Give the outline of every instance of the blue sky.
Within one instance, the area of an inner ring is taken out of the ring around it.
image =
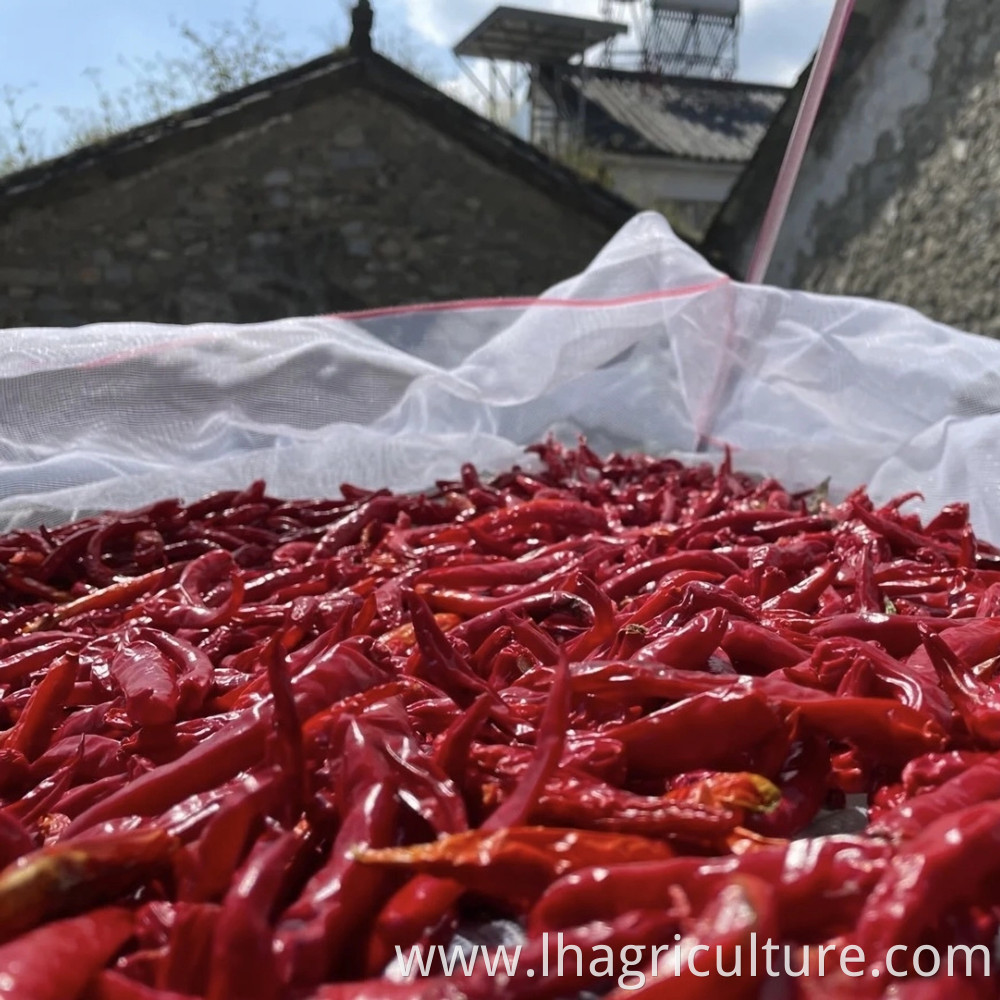
[[[0,87],[26,88],[20,103],[39,106],[31,124],[44,128],[51,146],[63,123],[57,108],[93,106],[96,92],[85,74],[88,69],[101,69],[103,83],[112,92],[131,81],[130,72],[119,64],[122,56],[138,59],[175,54],[184,47],[170,19],[205,30],[214,22],[239,20],[247,5],[243,0],[169,0],[163,3],[137,3],[133,0],[0,0]],[[832,0],[744,0],[744,24],[739,77],[766,82],[790,83],[817,45],[832,7]],[[498,0],[375,0],[377,32],[390,55],[398,46],[420,51],[422,62],[433,64],[444,81],[459,75],[447,50],[495,5]],[[286,46],[305,59],[319,54],[346,38],[350,0],[257,0],[257,12],[263,21],[284,30]],[[600,0],[510,0],[516,5],[594,16],[598,12]]]

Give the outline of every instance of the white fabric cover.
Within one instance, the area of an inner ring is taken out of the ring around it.
[[[0,363],[0,529],[60,521],[100,509],[133,507],[167,496],[193,497],[265,478],[273,495],[335,496],[342,482],[415,491],[452,476],[470,459],[487,472],[525,461],[523,447],[553,430],[566,439],[582,431],[596,450],[637,448],[683,456],[729,443],[740,469],[774,475],[795,489],[813,486],[830,476],[835,493],[868,482],[877,500],[914,488],[925,493],[928,512],[952,500],[969,500],[979,533],[1000,540],[1000,343],[951,330],[900,306],[733,284],[674,236],[662,218],[649,212],[630,221],[586,270],[534,300],[453,304],[341,318],[304,318],[242,326],[210,324],[187,327],[133,323],[4,331]]]

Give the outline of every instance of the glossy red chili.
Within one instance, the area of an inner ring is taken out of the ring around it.
[[[893,943],[977,946],[1000,931],[996,754],[1000,739],[1000,550],[975,537],[966,507],[954,504],[926,523],[903,509],[910,496],[878,506],[861,489],[834,503],[823,489],[799,492],[735,471],[729,454],[719,468],[645,455],[601,455],[548,442],[532,450],[537,461],[487,480],[471,468],[417,496],[345,486],[341,500],[278,500],[257,483],[188,504],[171,501],[0,538],[0,939],[0,995],[84,1000],[381,998],[554,999],[606,987],[613,974],[586,963],[562,977],[538,977],[549,931],[583,951],[661,946],[719,950],[724,965],[758,952],[767,933],[800,962],[806,946],[863,947],[881,974]],[[501,917],[521,942],[521,966],[499,978],[480,968],[443,976],[439,954],[425,976],[398,983],[383,976],[401,949],[455,946]],[[669,952],[637,996],[766,997],[765,982],[672,969]],[[938,976],[922,982],[867,975],[862,980],[783,979],[807,1000],[840,995],[961,996]],[[868,827],[859,835],[822,837],[849,792],[868,807]],[[982,995],[980,969],[965,993]]]

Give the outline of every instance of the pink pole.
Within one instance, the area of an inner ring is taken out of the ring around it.
[[[854,6],[854,0],[836,0],[830,22],[816,57],[772,196],[762,226],[746,278],[747,283],[758,284],[763,282],[772,259],[779,233],[787,212],[795,185],[816,120],[822,99],[830,79]]]

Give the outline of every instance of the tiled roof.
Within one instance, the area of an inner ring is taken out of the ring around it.
[[[749,161],[788,96],[787,88],[751,83],[681,77],[667,77],[646,73],[593,68],[568,67],[542,75],[542,85],[569,115],[578,116],[581,91],[586,102],[583,110],[587,144],[612,151],[636,154],[655,154],[695,160],[739,163]]]

